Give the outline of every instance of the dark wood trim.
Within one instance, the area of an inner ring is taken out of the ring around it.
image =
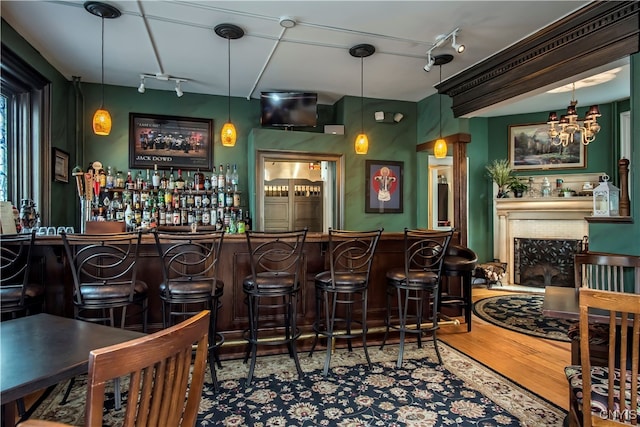
[[[437,85],[438,93],[452,96],[454,117],[458,117],[556,82],[625,57],[640,51],[640,2],[632,1],[611,2],[597,1],[586,6],[517,43]]]
[[[459,133],[443,137],[445,140],[453,157],[453,181],[452,185],[454,202],[454,223],[459,233],[459,243],[465,247],[467,244],[467,226],[468,222],[467,203],[467,177],[468,175],[466,155],[466,144],[471,142],[471,135],[466,133]],[[436,140],[431,140],[416,146],[416,152],[427,151],[432,150]]]

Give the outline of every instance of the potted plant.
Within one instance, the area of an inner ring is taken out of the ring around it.
[[[524,192],[528,190],[528,184],[523,181],[522,181],[517,177],[513,176],[512,179],[508,185],[509,189],[513,192],[515,197],[517,198],[521,198],[523,196]]]
[[[561,189],[561,194],[565,197],[572,197],[574,194],[574,190],[570,189],[572,188],[566,188],[566,187]]]
[[[513,179],[512,173],[512,169],[507,159],[494,159],[492,163],[486,166],[486,169],[489,177],[497,184],[499,189],[497,197],[500,198],[508,197],[507,192],[507,188]]]

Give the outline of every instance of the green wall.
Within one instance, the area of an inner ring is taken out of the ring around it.
[[[105,86],[105,105],[112,114],[114,125],[111,135],[101,138],[92,134],[90,120],[100,101],[100,85],[81,83],[81,97],[75,98],[73,86],[3,20],[1,31],[2,41],[35,68],[52,81],[52,145],[69,152],[74,160],[78,152],[84,155],[76,161],[84,168],[95,159],[119,169],[128,170],[128,125],[130,112],[212,118],[214,122],[213,164],[237,163],[241,177],[241,190],[245,192],[256,165],[250,163],[249,142],[252,137],[257,147],[316,152],[327,151],[327,136],[322,133],[324,124],[345,124],[345,135],[331,139],[331,151],[345,156],[347,178],[345,184],[346,203],[345,228],[366,229],[382,226],[388,231],[401,231],[404,227],[425,226],[427,221],[426,200],[427,159],[429,152],[415,153],[415,145],[438,138],[441,102],[443,136],[459,133],[471,133],[472,140],[467,149],[469,160],[469,246],[478,252],[481,261],[492,257],[491,186],[484,169],[486,164],[496,158],[507,158],[508,125],[514,124],[545,122],[548,112],[491,118],[457,119],[453,117],[450,98],[434,94],[416,103],[365,98],[364,127],[370,139],[370,150],[366,156],[356,156],[353,151],[353,141],[360,128],[360,97],[345,97],[330,106],[319,106],[319,127],[306,132],[259,129],[259,101],[232,97],[231,115],[240,135],[234,148],[221,147],[218,133],[227,116],[227,97],[190,94],[177,98],[173,92],[148,90],[143,94],[137,93],[136,88]],[[615,176],[617,156],[617,119],[619,112],[630,108],[632,116],[632,150],[631,167],[640,162],[640,126],[633,125],[640,122],[640,53],[631,56],[631,100],[601,106],[603,128],[596,141],[588,147],[587,168],[581,171],[595,172],[604,171]],[[364,163],[367,159],[404,161],[404,212],[400,214],[364,214]],[[590,224],[590,246],[594,250],[640,254],[640,172],[632,175],[631,196],[633,224]],[[64,206],[78,205],[74,184],[52,183],[52,199]],[[405,118],[398,124],[375,123],[374,111],[401,112]],[[70,224],[70,218],[77,218],[77,209],[52,209],[53,224]],[[76,123],[75,116],[76,101],[80,107],[82,119]],[[76,132],[80,142],[76,148]],[[545,174],[541,171],[525,175]]]

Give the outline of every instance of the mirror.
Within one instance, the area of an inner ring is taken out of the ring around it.
[[[448,230],[456,226],[454,219],[453,189],[452,184],[454,182],[453,165],[453,158],[449,157],[438,159],[431,155],[428,158],[428,172],[429,176],[428,197],[429,201],[428,210],[429,229]]]

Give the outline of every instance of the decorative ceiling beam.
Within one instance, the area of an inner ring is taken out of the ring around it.
[[[435,86],[439,94],[446,94],[452,98],[454,117],[458,117],[570,77],[636,53],[640,50],[640,1],[595,1],[515,44],[505,49],[464,71]]]

